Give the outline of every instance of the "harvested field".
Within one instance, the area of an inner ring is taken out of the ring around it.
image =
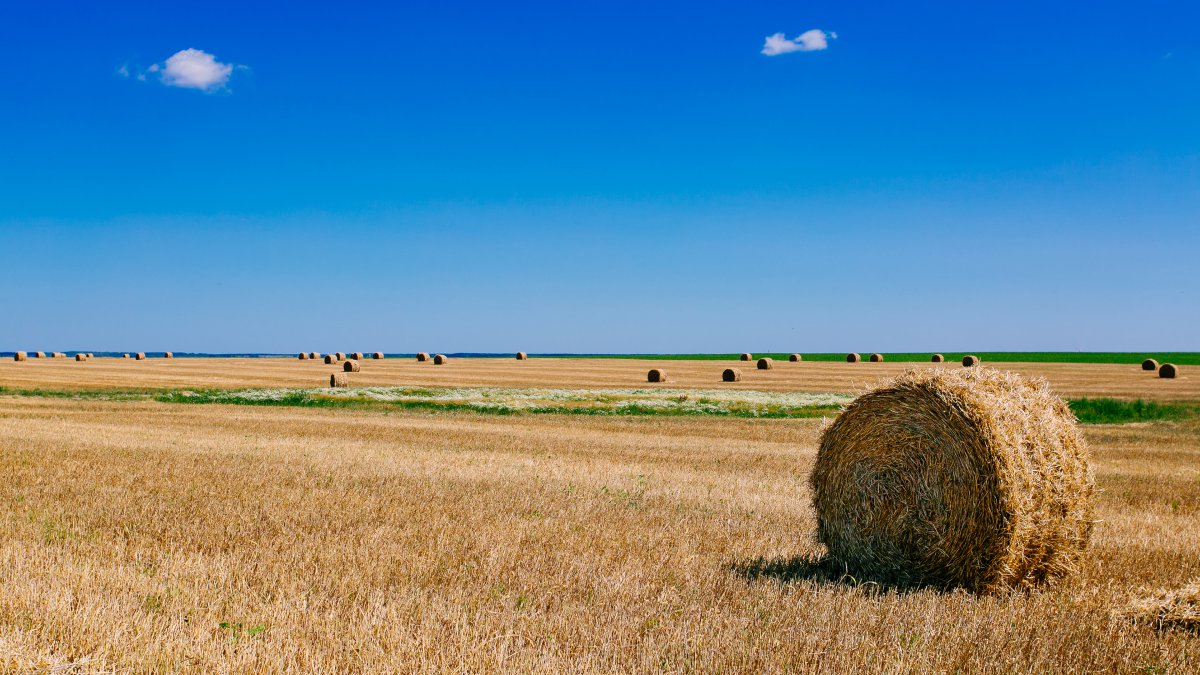
[[[737,359],[722,361],[675,361],[665,360],[540,358],[522,362],[509,358],[456,358],[452,368],[429,368],[429,364],[407,359],[387,359],[374,363],[355,378],[355,386],[432,386],[587,388],[636,386],[644,382],[649,368],[669,370],[673,388],[710,388],[726,367],[744,367]],[[85,370],[70,362],[47,359],[19,363],[0,359],[0,387],[62,390],[120,388],[205,388],[312,387],[313,368],[294,358],[178,358],[171,361],[151,360],[138,364],[115,358],[95,358]],[[1055,391],[1064,397],[1093,396],[1170,401],[1200,401],[1200,377],[1158,378],[1157,373],[1142,371],[1139,364],[1043,363],[986,363],[983,367],[1002,369],[1047,379]],[[875,384],[912,368],[962,367],[955,363],[877,363],[868,368],[840,362],[804,362],[793,367],[768,371],[745,370],[743,380],[730,386],[761,390],[821,393],[858,393]]]
[[[723,418],[512,416],[400,411],[196,405],[0,396],[0,585],[0,671],[56,666],[65,670],[306,671],[680,671],[1099,671],[1192,672],[1200,665],[1200,641],[1194,633],[1134,623],[1123,614],[1145,588],[1177,588],[1200,575],[1200,421],[1085,427],[1098,480],[1097,527],[1079,573],[1059,586],[995,597],[931,591],[877,592],[812,563],[820,554],[806,480],[815,458],[821,420],[748,420]],[[471,378],[472,360],[459,359],[457,372]]]

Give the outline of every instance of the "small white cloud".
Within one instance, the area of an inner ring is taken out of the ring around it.
[[[161,65],[153,64],[147,70],[152,73],[160,73],[160,80],[167,86],[198,89],[209,93],[226,87],[235,65],[217,61],[214,56],[201,50],[190,48],[175,53]]]
[[[826,49],[828,45],[828,40],[837,38],[837,34],[833,32],[827,33],[818,29],[813,29],[805,32],[793,39],[787,39],[783,33],[776,33],[766,38],[761,53],[768,56],[775,56],[789,52],[804,51],[817,51]]]
[[[130,73],[127,63],[118,68],[117,73],[120,77],[125,78],[130,77]]]

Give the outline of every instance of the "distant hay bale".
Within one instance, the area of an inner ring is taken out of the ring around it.
[[[755,360],[754,359],[753,355],[749,353],[742,353],[740,356],[740,360],[746,362]]]
[[[343,372],[360,372],[361,368],[361,363],[357,360],[346,360],[343,366]]]
[[[338,362],[337,356],[333,354],[329,354],[324,357],[324,364],[333,364]]]
[[[936,363],[941,363],[945,361],[944,355],[940,354],[933,354],[931,358],[931,362]]]
[[[36,358],[41,359],[46,357],[46,353],[41,351],[40,351],[33,353],[33,357]]]
[[[524,352],[517,352],[516,355],[516,360],[527,360],[528,358],[527,354]]]
[[[320,359],[322,355],[320,353],[313,351],[315,352],[310,352],[309,357],[312,360],[316,360]]]
[[[173,353],[171,352],[165,352],[164,354],[164,358],[168,359],[172,359],[173,357]]]
[[[383,353],[381,352],[376,352],[372,354],[372,358],[376,360],[381,360],[385,358]]]
[[[768,370],[773,368],[773,359],[766,357],[758,359],[756,367],[760,370]]]
[[[656,368],[649,370],[647,377],[647,381],[653,383],[661,383],[667,381],[667,376],[665,370]]]
[[[722,374],[722,381],[727,382],[737,382],[741,380],[742,373],[740,369],[732,368],[726,368]]]
[[[798,362],[802,361],[802,355],[794,353],[789,355],[788,362]]]
[[[349,358],[354,360],[359,361],[363,360],[363,354],[360,352],[354,352],[349,355]]]
[[[19,351],[14,354],[14,361],[26,361],[28,357],[26,352]]]
[[[434,365],[441,365],[445,364],[448,360],[446,356],[441,354],[438,354],[433,357],[433,361]]]
[[[908,585],[963,587],[979,593],[1028,586],[1073,572],[1092,531],[1094,484],[1085,444],[1071,409],[1040,380],[1027,380],[1016,374],[989,369],[949,370],[913,370],[852,402],[823,434],[810,482],[818,524],[818,539],[827,546],[831,559],[857,577]]]
[[[884,361],[883,354],[875,353],[870,356],[870,362],[879,363]]]
[[[1140,368],[1144,371],[1154,371],[1159,369],[1159,363],[1155,359],[1151,358],[1146,358],[1142,363]]]
[[[333,372],[330,377],[330,388],[349,387],[349,376],[344,372]]]
[[[304,361],[309,359],[309,354],[304,352],[301,352],[298,356],[298,360]]]
[[[1125,616],[1136,623],[1150,626],[1160,631],[1167,629],[1178,629],[1200,634],[1200,578],[1180,589],[1172,590],[1161,590],[1133,601],[1124,612]]]
[[[416,361],[421,362],[425,362],[429,360],[429,354],[427,353],[421,352],[416,354]]]
[[[345,354],[341,352],[336,352],[334,355],[337,361],[344,361],[346,358]]]
[[[857,353],[849,353],[846,357],[846,362],[851,363],[856,363],[861,361],[861,356]]]
[[[146,359],[146,355],[142,352],[138,352],[135,356],[135,360],[141,361]]]
[[[1165,363],[1160,367],[1158,372],[1160,378],[1177,378],[1177,366],[1170,363]]]
[[[128,359],[130,358],[130,354],[128,353],[123,353],[122,358],[124,359]]]
[[[981,359],[974,355],[965,355],[962,360],[962,367],[972,367],[977,365],[981,363]]]
[[[82,353],[77,353],[74,359],[78,362],[86,361],[88,357],[87,356],[86,354]]]
[[[94,358],[94,353],[87,353],[87,358],[90,359]]]

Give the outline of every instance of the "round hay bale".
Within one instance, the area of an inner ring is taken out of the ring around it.
[[[861,361],[861,356],[857,353],[849,353],[846,357],[846,362],[851,363],[856,363]]]
[[[28,357],[26,352],[19,351],[14,353],[14,361],[26,361]]]
[[[1170,378],[1172,379],[1177,377],[1177,366],[1170,363],[1165,363],[1160,367],[1158,372],[1160,378]]]
[[[438,354],[433,357],[433,361],[434,365],[441,365],[445,364],[448,360],[446,356],[441,354]]]
[[[741,380],[742,373],[740,369],[732,368],[726,368],[722,374],[722,381],[727,382],[737,382]]]
[[[977,365],[981,362],[980,358],[974,355],[965,355],[962,360],[962,367],[972,367]]]
[[[349,380],[348,375],[344,372],[333,372],[330,377],[330,382],[329,386],[332,388],[347,387],[349,386]]]
[[[135,354],[135,360],[141,361],[146,359],[146,357],[145,353],[141,352]]]
[[[753,361],[754,359],[753,355],[749,353],[742,353],[740,356],[740,360],[746,362]]]
[[[360,362],[357,360],[346,360],[343,366],[343,372],[360,372],[361,368]]]
[[[773,368],[773,359],[766,357],[758,359],[756,367],[760,370],[768,370]]]
[[[1140,368],[1144,371],[1154,371],[1159,369],[1159,363],[1155,359],[1151,358],[1146,358],[1142,363]]]
[[[309,359],[309,357],[308,353],[301,352],[298,356],[298,360],[304,361]]]
[[[523,361],[528,359],[527,353],[523,352],[517,352],[515,357],[517,361],[518,360]]]
[[[870,362],[879,363],[884,361],[883,355],[878,353],[873,353],[869,358]]]
[[[312,360],[317,360],[321,358],[321,354],[317,352],[311,352],[308,357]]]
[[[826,545],[833,560],[857,576],[906,585],[963,587],[978,593],[1029,585],[1071,573],[1092,531],[1094,484],[1085,444],[1071,409],[1040,380],[1027,380],[1014,373],[983,369],[949,371],[939,370],[911,371],[852,402],[822,435],[811,481],[820,541]]]
[[[341,352],[336,352],[335,355],[334,355],[337,361],[344,361],[346,358],[345,354]]]
[[[74,359],[78,362],[86,361],[88,357],[87,356],[86,354],[81,353],[77,353]]]
[[[647,375],[647,381],[653,383],[661,383],[667,381],[667,376],[664,370],[655,368],[650,370]]]
[[[122,358],[124,359],[128,359],[130,358],[130,354],[128,353],[123,353]]]
[[[940,354],[933,354],[931,358],[931,362],[936,363],[941,363],[945,361],[944,355]]]
[[[794,353],[789,355],[788,362],[798,362],[802,361],[802,355]]]
[[[337,357],[333,354],[329,354],[324,357],[324,364],[334,364],[338,362]]]
[[[385,358],[383,353],[381,352],[376,352],[372,354],[372,358],[376,360],[381,360]]]
[[[164,358],[168,359],[172,359],[173,357],[173,353],[171,352],[165,352],[164,354]]]
[[[87,353],[87,358],[90,359],[94,358],[94,353]]]
[[[425,362],[429,360],[429,354],[427,353],[421,352],[416,354],[416,361],[421,362]]]
[[[36,358],[41,359],[46,357],[46,353],[44,352],[38,351],[33,354],[33,357]]]
[[[349,358],[354,360],[359,361],[363,360],[363,354],[360,352],[354,352],[349,355]]]

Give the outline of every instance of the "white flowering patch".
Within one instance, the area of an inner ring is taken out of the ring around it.
[[[464,407],[484,411],[507,412],[587,412],[616,414],[646,412],[695,414],[790,415],[806,409],[841,407],[853,399],[849,395],[745,390],[685,389],[567,389],[478,387],[463,388],[366,387],[361,388],[281,389],[247,389],[224,392],[178,392],[176,400],[193,400],[220,403],[315,403],[323,400],[370,401]]]

